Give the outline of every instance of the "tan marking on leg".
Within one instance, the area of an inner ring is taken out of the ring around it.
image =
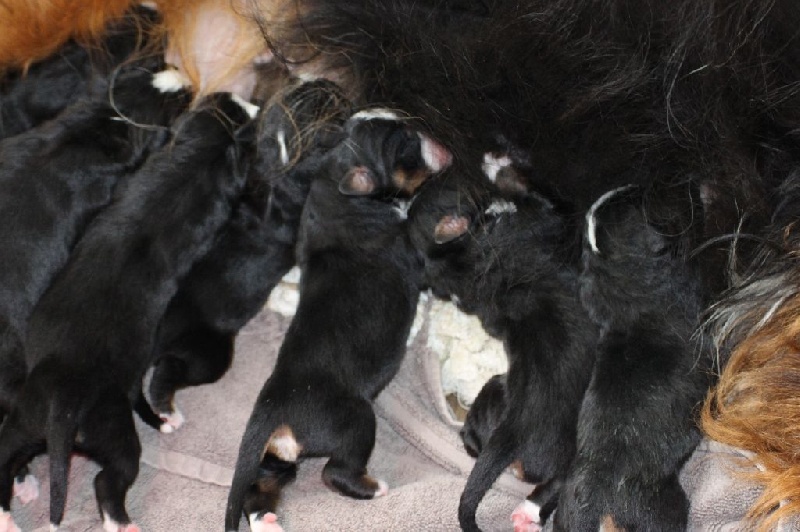
[[[291,462],[295,462],[300,454],[302,447],[297,441],[291,428],[287,425],[281,425],[271,435],[264,449],[264,454],[269,453],[284,461]]]

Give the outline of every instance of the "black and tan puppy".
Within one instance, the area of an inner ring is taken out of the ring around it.
[[[582,301],[601,330],[595,369],[579,416],[577,456],[561,494],[555,518],[555,530],[596,530],[602,525],[628,530],[674,531],[687,529],[688,501],[678,481],[678,471],[701,438],[692,414],[704,396],[710,380],[710,340],[697,330],[707,297],[698,274],[699,264],[684,260],[686,232],[664,224],[652,211],[645,211],[646,197],[638,187],[614,190],[600,198],[588,214],[580,288]],[[696,198],[697,209],[700,213],[700,200]]]
[[[0,513],[8,517],[12,479],[16,469],[45,448],[50,458],[51,528],[58,528],[65,508],[70,453],[73,449],[83,451],[103,467],[95,479],[96,495],[105,530],[131,532],[139,529],[131,523],[125,508],[125,494],[137,475],[141,447],[132,420],[131,401],[140,395],[142,377],[150,363],[157,327],[184,274],[212,245],[214,236],[230,215],[234,200],[241,194],[245,172],[235,130],[250,119],[244,108],[227,94],[220,94],[176,120],[174,141],[149,158],[137,173],[114,191],[114,201],[93,220],[70,255],[70,259],[37,304],[31,316],[25,344],[28,375],[15,406],[0,429]]]
[[[188,386],[213,382],[220,378],[231,364],[235,335],[263,306],[273,287],[295,263],[295,246],[302,209],[323,151],[332,148],[342,134],[342,125],[350,113],[350,105],[336,85],[326,81],[316,81],[298,85],[279,95],[259,116],[252,127],[257,129],[255,161],[250,167],[242,198],[209,253],[194,265],[171,302],[160,326],[155,366],[149,389],[151,403],[164,422],[161,431],[172,431],[181,425],[183,417],[173,404],[176,390]]]
[[[463,530],[478,530],[475,514],[481,499],[504,469],[518,459],[526,477],[539,485],[531,496],[542,519],[551,513],[575,451],[578,410],[591,373],[596,329],[579,303],[577,288],[578,269],[568,242],[572,241],[564,221],[548,201],[533,192],[505,194],[490,188],[486,194],[465,194],[466,188],[454,180],[443,187],[432,181],[419,195],[409,211],[411,238],[425,256],[425,277],[436,295],[453,299],[463,311],[477,315],[488,332],[504,341],[509,361],[499,418],[481,429],[481,434],[465,434],[474,451],[480,451],[461,498],[459,518]],[[490,381],[487,386],[497,386],[498,381]]]
[[[298,243],[298,262],[302,269],[299,306],[282,345],[274,371],[260,393],[243,436],[226,513],[226,530],[237,530],[244,511],[253,530],[280,530],[275,512],[282,485],[293,477],[296,460],[303,456],[330,456],[323,472],[325,485],[353,498],[368,499],[386,494],[387,484],[369,476],[365,468],[374,446],[376,421],[371,402],[398,371],[415,312],[420,286],[421,263],[406,234],[404,209],[378,196],[405,196],[429,175],[449,164],[449,153],[432,141],[408,129],[397,117],[379,111],[359,112],[344,125],[348,137],[326,155],[306,203]]]

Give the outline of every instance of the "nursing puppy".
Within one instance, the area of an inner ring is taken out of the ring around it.
[[[107,89],[108,79],[116,67],[128,61],[135,61],[137,55],[150,57],[149,61],[156,61],[157,54],[163,55],[163,51],[147,34],[156,20],[155,11],[143,8],[133,10],[107,28],[102,40],[94,46],[81,45],[73,41],[67,42],[50,56],[29,66],[23,70],[13,70],[0,75],[0,138],[13,136],[54,117],[70,104],[93,93],[98,96]],[[164,67],[163,61],[152,67],[162,71]]]
[[[541,521],[551,512],[574,454],[578,411],[592,368],[596,330],[579,303],[577,291],[578,268],[571,255],[569,230],[549,202],[534,192],[506,194],[489,188],[485,194],[464,195],[464,184],[455,181],[442,187],[431,181],[414,202],[409,213],[412,240],[425,257],[425,279],[437,295],[453,299],[461,309],[479,317],[486,331],[504,341],[509,362],[500,417],[472,440],[473,433],[465,432],[465,438],[479,455],[462,494],[458,517],[463,530],[478,530],[475,515],[478,505],[495,480],[511,462],[519,459],[525,476],[539,485],[530,498],[536,503],[536,520]],[[491,380],[487,386],[496,386],[497,382]]]
[[[293,477],[297,459],[303,456],[330,456],[322,474],[325,485],[348,496],[365,500],[387,494],[387,483],[370,477],[365,470],[375,442],[375,418],[371,402],[397,372],[405,350],[405,343],[414,317],[421,281],[421,264],[405,233],[405,210],[382,198],[405,196],[427,176],[449,164],[449,154],[431,140],[406,128],[394,115],[369,111],[355,114],[344,126],[348,137],[326,156],[305,205],[298,243],[298,262],[302,269],[299,306],[283,342],[274,371],[260,393],[243,436],[226,513],[226,531],[237,531],[243,510],[254,530],[280,530],[275,512],[282,486]],[[367,319],[365,310],[378,319]]]
[[[184,387],[217,381],[231,365],[235,335],[263,306],[273,287],[295,263],[294,249],[302,209],[322,154],[340,138],[343,123],[349,114],[350,104],[332,82],[319,81],[300,84],[279,97],[261,113],[251,127],[256,131],[254,162],[250,167],[246,185],[239,203],[209,253],[194,265],[171,302],[160,325],[154,371],[149,388],[150,401],[164,422],[160,430],[171,431],[180,426],[184,418],[174,405],[175,391]]]
[[[238,165],[242,156],[234,130],[250,118],[242,106],[223,93],[176,120],[174,141],[149,158],[137,173],[115,190],[113,203],[93,220],[70,255],[70,259],[37,304],[31,316],[25,344],[26,363],[30,370],[15,406],[0,429],[0,515],[6,518],[6,529],[17,530],[8,516],[12,475],[34,455],[46,449],[50,459],[51,528],[56,528],[62,520],[66,499],[70,452],[78,449],[96,460],[103,468],[95,480],[96,495],[105,530],[135,532],[125,508],[125,494],[136,477],[141,449],[132,419],[131,403],[141,392],[141,379],[150,363],[157,326],[183,275],[210,247],[216,233],[230,215],[234,199],[241,193],[245,170]]]
[[[22,343],[31,310],[54,276],[67,261],[70,250],[91,218],[110,201],[116,183],[135,170],[151,152],[169,139],[168,125],[188,102],[189,96],[170,72],[152,73],[138,67],[120,72],[113,95],[116,109],[107,101],[107,94],[101,99],[77,102],[55,119],[27,132],[0,142],[0,212],[6,213],[0,229],[0,239],[4,242],[2,271],[0,275],[0,385],[0,420],[10,408],[25,373]],[[119,118],[118,111],[147,126],[141,128]],[[172,80],[173,84],[165,89],[164,80]]]
[[[602,524],[613,529],[663,531],[685,530],[689,503],[678,481],[678,471],[701,438],[692,414],[704,396],[710,379],[710,341],[696,330],[707,298],[696,271],[700,266],[684,259],[687,234],[662,225],[652,212],[644,210],[645,196],[638,187],[617,189],[601,197],[588,214],[580,286],[581,300],[601,330],[594,373],[582,405],[578,425],[578,453],[559,500],[555,521],[555,530],[597,530]]]

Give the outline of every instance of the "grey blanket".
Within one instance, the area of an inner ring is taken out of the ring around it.
[[[386,497],[369,501],[355,501],[328,490],[320,479],[324,459],[310,459],[301,463],[296,481],[288,486],[277,517],[288,532],[457,531],[457,501],[473,462],[460,445],[457,422],[452,421],[440,388],[438,360],[425,348],[425,324],[411,344],[399,375],[377,400],[378,429],[376,447],[370,463],[370,473],[387,481],[391,489]],[[241,435],[253,403],[274,362],[289,318],[265,309],[239,336],[234,366],[217,384],[186,390],[178,395],[178,404],[188,421],[177,433],[162,435],[143,425],[138,426],[144,449],[140,475],[128,495],[129,513],[144,532],[223,531],[224,508]],[[682,480],[692,502],[690,530],[748,530],[741,520],[749,504],[758,496],[758,489],[732,477],[733,457],[747,458],[742,454],[713,443],[704,443],[685,467]],[[99,531],[103,528],[94,501],[92,482],[98,466],[78,456],[72,460],[69,497],[61,532]],[[478,513],[479,524],[487,531],[512,531],[510,513],[531,489],[506,472],[485,499]],[[47,457],[38,457],[32,466],[43,487],[41,497],[25,506],[15,501],[11,511],[23,531],[48,532]],[[800,530],[787,523],[785,530]]]

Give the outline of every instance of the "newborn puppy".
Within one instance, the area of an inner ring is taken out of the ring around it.
[[[157,327],[182,278],[197,259],[208,251],[218,230],[230,216],[233,201],[241,194],[245,170],[238,164],[242,157],[234,131],[250,118],[243,107],[223,93],[177,119],[173,143],[151,156],[138,172],[115,190],[114,201],[93,220],[70,255],[69,261],[38,302],[31,316],[25,344],[26,363],[30,370],[15,406],[0,429],[0,514],[15,528],[8,515],[12,480],[17,468],[45,448],[50,458],[51,529],[59,527],[65,507],[70,454],[73,449],[86,453],[103,467],[95,479],[96,496],[106,531],[131,532],[139,529],[128,518],[124,502],[126,493],[137,475],[141,449],[132,418],[131,403],[140,393],[142,377],[151,360]]]
[[[350,106],[336,85],[327,81],[316,81],[299,85],[282,94],[253,122],[252,129],[257,130],[255,161],[251,166],[242,198],[209,253],[194,265],[171,302],[159,329],[155,367],[149,390],[151,402],[164,422],[160,430],[170,432],[181,425],[183,417],[174,405],[175,391],[183,387],[213,382],[219,379],[231,364],[235,335],[263,306],[273,287],[295,263],[294,249],[302,209],[321,156],[339,137]]]
[[[463,311],[477,315],[487,332],[503,340],[509,361],[502,412],[493,430],[485,430],[480,442],[479,456],[466,484],[459,507],[459,522],[465,531],[479,530],[475,518],[476,509],[486,492],[505,468],[518,459],[526,476],[539,485],[530,498],[537,503],[535,519],[541,522],[552,510],[574,454],[578,411],[591,372],[596,331],[577,296],[577,266],[571,257],[569,230],[548,201],[535,193],[503,193],[490,187],[485,194],[465,192],[464,185],[455,180],[442,186],[431,181],[414,201],[409,213],[411,239],[425,257],[425,279],[437,295],[453,299]],[[498,386],[498,381],[490,381],[489,386]]]
[[[3,267],[0,271],[0,419],[11,407],[25,374],[24,360],[21,346],[31,310],[54,276],[66,262],[71,248],[93,216],[108,203],[117,182],[135,170],[152,150],[156,149],[169,138],[167,126],[189,102],[189,94],[176,82],[165,92],[155,86],[173,75],[169,72],[162,72],[155,75],[138,66],[130,70],[121,71],[113,94],[116,104],[116,111],[103,95],[103,99],[77,102],[56,118],[22,134],[0,141],[0,209],[5,215],[0,228],[0,239],[3,243]],[[118,118],[117,109],[149,127],[141,128]]]
[[[86,47],[71,41],[60,48],[53,56],[32,65],[23,72],[11,72],[0,78],[0,139],[16,135],[52,118],[78,99],[87,97],[91,92],[98,96],[106,90],[109,76],[116,67],[132,59],[135,54],[153,54],[158,52],[157,47],[148,38],[148,32],[156,20],[155,11],[138,7],[107,29],[103,40],[98,46]],[[164,67],[163,60],[153,67],[161,71]]]
[[[601,329],[596,365],[579,417],[577,455],[560,498],[555,519],[555,530],[596,530],[603,524],[627,530],[670,531],[687,529],[688,501],[678,481],[678,471],[701,438],[692,414],[708,389],[710,374],[710,340],[696,330],[706,302],[695,264],[686,261],[682,241],[687,232],[654,224],[653,199],[646,203],[640,189],[631,187],[611,191],[598,200],[587,215],[580,293],[583,303]]]
[[[345,123],[347,138],[324,157],[317,179],[313,182],[303,215],[297,253],[302,272],[299,305],[280,350],[274,371],[260,392],[243,436],[226,513],[226,531],[237,531],[243,510],[254,530],[280,530],[275,513],[281,487],[293,477],[295,462],[302,456],[329,456],[322,477],[327,486],[348,496],[365,500],[388,493],[387,483],[370,477],[365,470],[375,442],[375,418],[371,402],[396,374],[405,351],[405,344],[415,313],[421,281],[421,264],[405,233],[405,211],[380,197],[408,194],[424,178],[448,164],[450,155],[443,149],[432,156],[424,151],[429,143],[391,115],[361,111]]]

